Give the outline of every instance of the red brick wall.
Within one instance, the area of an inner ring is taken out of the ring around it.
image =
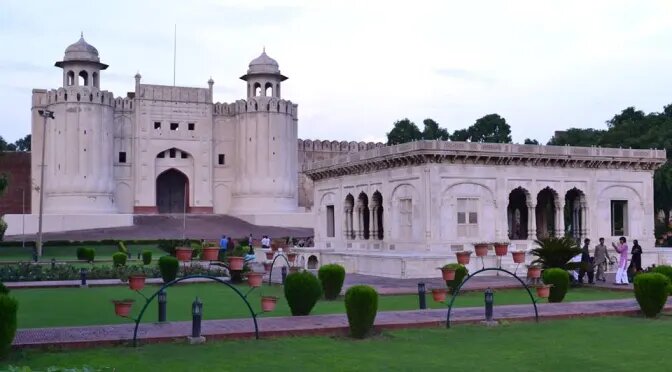
[[[2,152],[0,155],[0,174],[5,173],[9,179],[9,184],[5,192],[0,198],[0,215],[5,214],[18,214],[22,213],[22,189],[25,190],[25,212],[30,214],[31,196],[31,154],[28,152]]]

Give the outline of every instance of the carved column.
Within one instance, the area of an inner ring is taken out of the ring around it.
[[[529,240],[533,240],[537,238],[536,215],[536,206],[533,204],[528,204],[527,209],[528,207],[528,227],[527,225],[528,231],[528,235],[527,239]]]
[[[585,201],[581,201],[580,204],[580,217],[581,225],[580,223],[581,229],[581,237],[584,238],[588,237],[589,233],[588,228],[587,218],[588,214],[587,208],[587,204]]]
[[[364,239],[364,226],[363,209],[360,205],[357,209],[357,220],[358,222],[357,231],[356,235],[358,239]]]
[[[344,210],[344,231],[345,239],[348,240],[352,239],[352,208],[347,208],[347,206]]]
[[[554,226],[555,232],[555,236],[559,238],[563,237],[565,233],[564,228],[564,200],[560,200],[555,203],[555,221]]]

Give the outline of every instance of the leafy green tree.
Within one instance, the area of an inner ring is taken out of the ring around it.
[[[447,129],[439,127],[439,124],[432,119],[428,118],[423,121],[424,129],[422,133],[422,139],[427,140],[448,140],[450,137]]]
[[[589,128],[590,129],[573,128],[562,131],[556,131],[552,138],[549,140],[548,145],[564,146],[564,145],[577,146],[584,146],[589,147],[594,145],[598,145],[601,141],[602,137],[606,131]]]
[[[6,141],[1,135],[0,138],[0,152],[7,151],[16,151],[16,146],[15,144],[6,142]]]
[[[450,135],[450,140],[453,141],[468,141],[469,139],[469,133],[467,129],[462,129],[454,131],[452,135]]]
[[[509,124],[507,124],[505,119],[497,114],[489,114],[477,120],[474,125],[470,126],[467,130],[470,142],[501,143],[512,143],[511,134],[511,130]]]
[[[524,144],[531,145],[539,145],[539,142],[535,139],[526,138],[524,141]]]
[[[394,123],[394,127],[387,135],[388,140],[387,143],[388,145],[392,145],[414,141],[422,139],[422,134],[416,124],[405,118]]]
[[[15,151],[20,151],[22,152],[31,151],[31,134],[29,134],[25,136],[25,137],[18,140],[14,143],[15,147]]]

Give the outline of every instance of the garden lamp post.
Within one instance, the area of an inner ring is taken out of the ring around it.
[[[423,282],[419,282],[418,284],[418,288],[419,308],[422,309],[426,309],[426,296],[425,298],[426,290],[425,283]]]
[[[491,288],[487,288],[484,294],[485,300],[485,316],[486,322],[492,322],[493,320],[493,310],[494,298],[494,294]]]
[[[87,271],[85,268],[81,268],[80,271],[80,276],[81,282],[80,287],[87,287]]]
[[[158,322],[166,322],[166,313],[167,297],[167,293],[165,290],[161,290],[158,295]]]
[[[197,296],[192,305],[192,339],[196,339],[201,337],[201,329],[202,311],[203,305]]]
[[[43,213],[44,191],[45,158],[46,144],[46,126],[48,118],[54,119],[54,112],[47,110],[38,110],[39,115],[43,117],[42,140],[42,146],[40,170],[40,182],[39,191],[40,195],[38,223],[37,247],[37,254],[38,258],[42,256],[43,248],[42,226],[43,222]]]

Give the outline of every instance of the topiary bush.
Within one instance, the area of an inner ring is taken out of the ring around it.
[[[17,316],[18,302],[13,298],[6,295],[0,295],[0,358],[5,357],[11,349],[11,345],[15,336],[17,327]]]
[[[152,258],[152,252],[150,251],[143,251],[142,254],[142,260],[144,265],[148,265],[151,264]]]
[[[112,255],[113,265],[114,267],[118,267],[125,266],[127,261],[127,254],[123,252],[117,252]]]
[[[448,286],[450,293],[454,293],[457,289],[457,288],[468,275],[468,269],[463,265],[456,263],[452,263],[444,266],[444,268],[450,268],[455,269],[455,278],[450,281],[446,281],[446,285]]]
[[[0,296],[5,295],[9,295],[10,291],[4,284],[0,282]]]
[[[562,302],[565,297],[569,287],[570,283],[570,278],[568,272],[565,270],[557,268],[551,268],[543,271],[542,278],[544,284],[549,284],[553,286],[550,289],[550,294],[548,298],[548,302],[555,303]]]
[[[85,260],[86,253],[85,252],[87,248],[85,247],[78,247],[76,251],[76,256],[78,260]]]
[[[364,285],[357,285],[348,289],[345,295],[345,305],[351,336],[355,338],[363,338],[367,336],[373,327],[374,321],[377,313],[378,303],[378,295],[374,288]]]
[[[655,266],[651,271],[651,272],[663,274],[664,275],[670,280],[671,284],[669,288],[668,289],[668,294],[672,294],[672,266],[666,265]]]
[[[93,262],[95,258],[95,249],[90,247],[85,247],[83,251],[83,257],[82,259],[88,262]]]
[[[670,281],[665,275],[658,273],[642,273],[644,274],[637,275],[634,280],[634,286],[635,296],[640,308],[646,317],[656,317],[662,310],[667,300]]]
[[[318,277],[322,285],[325,299],[330,300],[336,299],[340,293],[345,279],[345,270],[343,266],[336,264],[330,264],[320,267],[318,273]]]
[[[284,286],[284,294],[293,316],[309,315],[314,306],[322,294],[322,287],[319,279],[309,272],[306,271],[302,272],[290,273],[286,278]]]
[[[179,261],[173,256],[166,255],[168,256],[163,256],[159,258],[158,264],[161,274],[164,283],[167,283],[176,279],[179,268]]]

